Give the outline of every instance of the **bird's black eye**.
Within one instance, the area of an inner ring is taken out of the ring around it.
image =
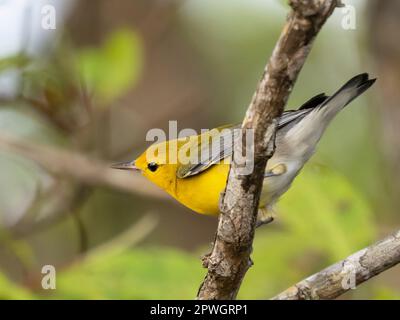
[[[148,165],[148,169],[153,172],[155,172],[157,170],[158,166],[158,164],[154,162],[150,162]]]

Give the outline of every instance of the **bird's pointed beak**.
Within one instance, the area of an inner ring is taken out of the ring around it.
[[[131,162],[124,162],[113,164],[112,163],[111,168],[115,169],[126,170],[134,170],[139,171],[139,169],[135,166],[135,162],[133,161],[129,161]]]

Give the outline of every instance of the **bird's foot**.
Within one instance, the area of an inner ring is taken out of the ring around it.
[[[276,216],[276,214],[272,211],[270,211],[265,208],[259,208],[257,218],[256,224],[256,228],[260,227],[260,226],[268,224],[274,221]]]

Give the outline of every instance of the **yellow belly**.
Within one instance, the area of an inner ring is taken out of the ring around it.
[[[220,195],[225,189],[229,168],[229,164],[216,164],[200,174],[190,177],[182,179],[177,179],[176,183],[176,187],[173,192],[169,192],[175,199],[192,210],[198,213],[208,215],[218,215],[220,212],[219,207]],[[265,185],[264,185],[261,196],[259,207],[262,208],[268,203],[267,198]]]
[[[172,196],[176,198],[180,202],[191,209],[201,214],[214,215],[219,215],[219,204],[220,194],[224,191],[229,170],[229,164],[216,164],[200,174],[190,177],[182,179],[177,179],[176,184],[176,188]]]

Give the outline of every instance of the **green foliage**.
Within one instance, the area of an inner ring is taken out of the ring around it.
[[[379,300],[400,300],[400,292],[394,290],[388,287],[379,287],[375,289],[375,294],[374,299]]]
[[[35,299],[35,296],[28,291],[28,290],[18,286],[9,280],[2,274],[0,272],[0,300],[22,300]]]
[[[94,92],[97,99],[104,105],[123,94],[129,87],[133,87],[138,79],[143,64],[142,45],[139,36],[130,30],[125,29],[114,32],[107,38],[101,47],[83,49],[77,54],[76,63],[78,71],[84,81]]]
[[[15,55],[0,59],[0,72],[12,68],[22,68],[28,65],[30,61],[30,60],[26,55],[22,54],[17,54],[19,55]]]
[[[349,254],[356,249],[367,245],[374,239],[375,231],[372,213],[365,199],[351,184],[345,177],[326,168],[314,166],[308,168],[301,173],[290,192],[284,197],[279,206],[284,221],[290,232],[310,244],[314,244],[316,249],[320,249],[328,252],[331,262],[342,258]],[[315,242],[316,238],[321,240]]]
[[[154,249],[134,249],[119,255],[100,255],[74,267],[61,274],[57,279],[57,287],[56,298],[93,299],[189,299],[194,298],[202,277],[203,272],[198,259],[192,255],[169,249]]]

